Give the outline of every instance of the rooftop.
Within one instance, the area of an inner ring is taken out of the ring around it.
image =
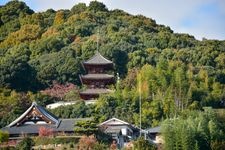
[[[8,127],[16,126],[17,125],[21,123],[21,121],[27,120],[28,115],[33,114],[31,113],[35,110],[41,114],[42,116],[43,117],[44,117],[51,121],[51,123],[57,126],[58,126],[59,122],[59,119],[54,115],[41,106],[39,104],[38,106],[36,102],[33,102],[31,106],[20,116],[8,125]]]
[[[159,126],[155,127],[147,129],[145,130],[149,133],[160,133],[161,128],[162,127]]]
[[[87,64],[92,65],[100,65],[109,64],[113,64],[112,61],[109,60],[105,58],[104,58],[98,51],[95,55],[88,60],[83,63],[85,64],[89,65]]]
[[[74,129],[76,122],[89,119],[91,118],[76,118],[74,119],[59,119],[60,122],[58,126],[56,126],[49,124],[38,124],[17,126],[10,127],[8,126],[1,129],[1,130],[6,131],[8,131],[10,135],[15,134],[19,135],[24,134],[38,134],[39,132],[40,127],[45,127],[46,129],[50,129],[54,132],[74,132]]]

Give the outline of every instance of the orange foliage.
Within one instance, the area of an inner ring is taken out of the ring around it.
[[[53,27],[50,27],[46,32],[42,34],[42,37],[46,37],[59,35],[59,33],[57,29]]]
[[[65,20],[64,19],[64,12],[62,11],[58,11],[56,14],[54,21],[54,25],[58,25],[63,24]]]
[[[87,135],[83,136],[82,136],[79,141],[77,148],[79,150],[92,150],[95,144],[97,144],[97,140],[94,135],[86,136]]]
[[[9,46],[18,45],[21,43],[22,43],[26,41],[36,40],[39,36],[40,35],[41,29],[39,25],[25,25],[21,27],[21,29],[15,32],[10,33],[5,41],[0,44],[0,47],[5,47]]]

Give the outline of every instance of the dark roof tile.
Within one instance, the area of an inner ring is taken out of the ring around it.
[[[83,63],[86,64],[92,64],[96,65],[109,64],[113,64],[112,61],[109,60],[105,58],[104,58],[98,51],[95,55],[88,60]]]

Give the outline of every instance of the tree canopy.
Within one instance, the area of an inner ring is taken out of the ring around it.
[[[9,2],[0,8],[0,111],[0,127],[4,126],[21,114],[29,105],[34,100],[43,105],[58,100],[56,95],[43,95],[40,91],[54,87],[55,82],[62,86],[70,83],[81,89],[79,74],[85,73],[81,65],[82,62],[93,56],[99,46],[98,51],[108,59],[114,61],[114,74],[119,74],[120,80],[112,87],[115,91],[113,94],[101,95],[96,104],[87,106],[83,102],[79,102],[75,105],[57,108],[51,111],[58,116],[64,118],[83,117],[95,117],[98,122],[104,121],[112,117],[116,117],[137,125],[139,124],[139,113],[142,112],[143,129],[159,125],[163,120],[180,116],[185,110],[203,110],[203,108],[209,106],[215,108],[225,108],[225,41],[203,39],[202,41],[196,39],[191,35],[183,33],[175,33],[167,26],[157,24],[155,20],[141,15],[132,15],[121,10],[110,10],[102,3],[97,1],[93,1],[88,5],[81,3],[73,6],[71,10],[60,10],[56,11],[52,9],[42,12],[35,12],[28,7],[25,3],[16,0]],[[77,100],[77,91],[73,94],[61,97],[60,100]],[[142,99],[141,111],[140,109],[139,97],[141,93]]]

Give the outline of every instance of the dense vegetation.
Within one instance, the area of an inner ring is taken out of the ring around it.
[[[142,119],[144,128],[158,125],[164,119],[179,116],[184,110],[202,110],[203,107],[208,106],[215,108],[225,108],[225,41],[203,39],[202,41],[196,40],[192,35],[174,33],[169,27],[156,24],[156,21],[141,15],[133,16],[121,10],[108,10],[104,4],[96,1],[90,2],[89,6],[83,3],[73,6],[71,10],[59,10],[57,11],[50,9],[44,12],[35,12],[28,7],[24,2],[12,1],[0,7],[0,127],[4,126],[21,114],[29,105],[31,101],[35,100],[44,105],[58,99],[41,94],[39,91],[52,87],[55,81],[61,84],[72,83],[80,87],[79,74],[84,72],[81,66],[81,62],[92,56],[96,51],[98,42],[101,54],[114,62],[115,66],[114,74],[119,73],[120,79],[114,87],[116,92],[110,95],[101,96],[96,104],[87,106],[82,102],[72,106],[67,106],[68,109],[58,108],[51,111],[60,117],[70,118],[73,117],[96,117],[98,121],[103,121],[113,116],[138,125],[139,109],[139,96],[142,95]],[[77,100],[77,93],[70,95],[70,99]]]
[[[210,109],[206,109],[205,112],[199,112],[195,111],[191,112],[187,112],[178,118],[169,119],[164,122],[163,125],[163,136],[165,139],[164,149],[166,150],[170,150],[172,149],[176,150],[180,149],[207,150],[221,150],[225,148],[225,133],[220,129],[223,129],[224,123],[216,117],[215,113]]]

